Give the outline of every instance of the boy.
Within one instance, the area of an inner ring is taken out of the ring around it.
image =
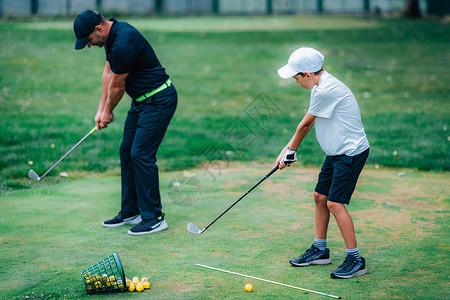
[[[292,53],[287,64],[278,70],[278,74],[285,79],[293,77],[302,87],[311,91],[311,97],[309,109],[288,144],[281,152],[276,161],[281,170],[297,160],[297,149],[314,124],[317,139],[322,149],[327,155],[320,172],[317,184],[314,192],[315,210],[315,237],[314,244],[303,254],[297,258],[291,259],[290,263],[294,266],[303,266],[327,264],[331,263],[329,250],[326,246],[327,229],[331,212],[335,218],[345,242],[348,253],[344,262],[329,275],[333,278],[349,278],[366,274],[365,259],[359,255],[352,218],[344,205],[349,204],[351,196],[355,188],[359,175],[365,164],[369,153],[369,144],[361,121],[360,110],[355,98],[349,88],[323,69],[324,56],[318,51],[312,48],[302,47]]]

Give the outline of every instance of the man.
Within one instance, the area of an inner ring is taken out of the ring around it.
[[[167,229],[168,225],[164,219],[160,197],[159,187],[158,168],[156,164],[156,154],[177,105],[177,93],[174,87],[152,48],[145,38],[133,27],[127,23],[118,21],[114,18],[107,20],[100,14],[91,10],[85,10],[78,15],[74,22],[74,31],[77,39],[75,46],[77,50],[92,46],[105,47],[106,62],[102,78],[102,92],[97,113],[95,119],[97,129],[105,129],[114,119],[113,110],[126,92],[133,99],[125,123],[120,151],[122,187],[122,194],[121,209],[117,216],[102,223],[104,227],[115,227],[131,224],[137,225],[128,230],[128,234],[137,235],[152,233]]]
[[[293,77],[304,89],[312,90],[309,109],[288,144],[281,152],[276,161],[281,170],[297,160],[297,149],[314,124],[317,139],[322,149],[327,155],[322,167],[314,193],[315,209],[315,237],[314,244],[299,257],[289,260],[293,266],[302,266],[331,264],[330,252],[326,245],[327,231],[331,212],[335,218],[345,242],[347,253],[344,263],[330,274],[332,278],[349,278],[367,273],[364,258],[359,255],[352,218],[344,205],[349,204],[351,196],[354,190],[360,173],[364,166],[369,153],[369,144],[361,121],[360,110],[355,98],[349,88],[323,69],[324,56],[318,51],[312,48],[302,47],[293,52],[289,59],[288,64],[278,70],[278,74],[285,79]]]

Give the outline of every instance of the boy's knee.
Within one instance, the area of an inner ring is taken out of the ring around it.
[[[314,192],[314,199],[316,206],[319,205],[325,205],[327,203],[328,197],[328,196],[321,194],[317,192]]]
[[[328,201],[327,204],[328,209],[334,214],[334,213],[343,208],[344,209],[345,209],[345,205],[343,204],[330,201]]]

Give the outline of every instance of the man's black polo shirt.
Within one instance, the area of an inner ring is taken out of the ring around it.
[[[112,18],[113,23],[105,47],[106,59],[110,64],[112,72],[116,74],[122,74],[129,73],[126,82],[126,92],[134,99],[145,93],[153,90],[160,86],[169,78],[164,69],[161,65],[153,49],[144,37],[132,26],[125,22],[120,22]]]

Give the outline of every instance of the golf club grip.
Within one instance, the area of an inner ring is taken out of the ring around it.
[[[96,127],[95,127],[88,133],[78,142],[57,161],[40,177],[41,179],[45,176],[55,167],[64,159],[76,148],[88,137],[93,133],[96,131]]]
[[[203,233],[206,230],[233,207],[241,200],[247,195],[261,183],[264,181],[279,169],[279,167],[277,166],[273,169],[266,175],[256,184],[243,195],[237,200],[229,207],[216,218],[216,219],[203,229]]]

